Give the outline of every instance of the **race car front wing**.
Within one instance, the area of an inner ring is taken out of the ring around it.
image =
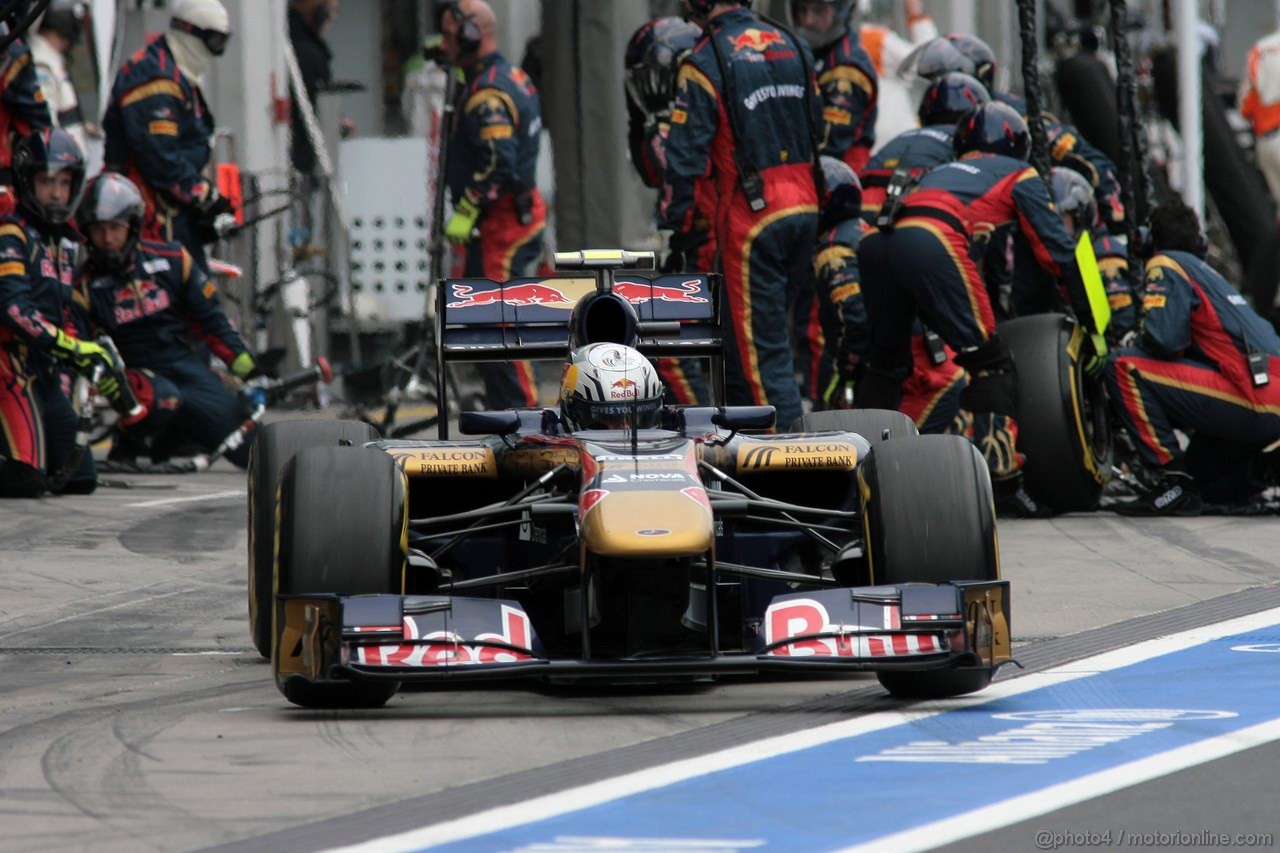
[[[892,671],[995,668],[1011,659],[1008,582],[993,581],[830,589],[777,596],[766,611],[754,649],[743,652],[720,652],[711,647],[706,654],[601,659],[548,657],[525,610],[515,601],[455,596],[341,595],[280,596],[277,602],[277,651],[273,661],[278,685],[296,677],[317,683],[386,680],[407,682],[530,678],[563,680],[616,679],[742,674],[778,671]]]

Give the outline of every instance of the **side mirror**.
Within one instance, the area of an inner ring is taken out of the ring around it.
[[[459,432],[464,435],[494,435],[505,436],[518,432],[521,424],[521,419],[519,413],[514,411],[465,411],[459,415]]]
[[[776,411],[774,406],[738,406],[726,407],[712,415],[711,420],[713,424],[735,431],[742,430],[766,430],[774,427],[776,420]]]

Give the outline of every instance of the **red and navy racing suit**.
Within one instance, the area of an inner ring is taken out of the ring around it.
[[[815,55],[815,70],[822,97],[824,127],[819,153],[841,159],[858,172],[867,162],[875,142],[875,129],[878,107],[878,77],[870,56],[860,45],[855,35],[847,32]]]
[[[815,265],[820,317],[825,345],[820,355],[815,400],[823,399],[821,393],[833,380],[855,376],[866,366],[870,348],[870,329],[860,283],[857,246],[864,233],[870,230],[857,218],[841,223],[820,235]],[[913,419],[922,433],[942,433],[951,426],[959,410],[960,396],[967,384],[964,371],[950,359],[955,354],[939,342],[947,359],[940,364],[934,361],[922,327],[915,325],[912,342],[914,369],[903,385],[903,397],[899,408]]]
[[[645,186],[656,189],[661,188],[666,168],[666,142],[670,129],[669,117],[662,119],[647,116],[628,95],[626,102],[628,107],[629,129],[628,138],[632,162]],[[715,269],[715,243],[711,228],[711,221],[714,215],[714,189],[709,180],[703,179],[696,191],[698,210],[682,256],[669,258],[664,270],[672,272],[708,272]],[[698,360],[663,357],[657,360],[657,369],[672,403],[686,405],[706,404],[711,402],[710,394]]]
[[[122,273],[103,275],[84,269],[77,284],[81,304],[88,305],[88,317],[94,330],[111,335],[127,367],[130,384],[139,401],[149,409],[146,419],[128,429],[134,438],[144,436],[155,440],[155,448],[177,445],[185,438],[209,452],[240,426],[247,414],[239,399],[208,366],[209,351],[229,366],[248,346],[221,309],[217,290],[181,244],[140,241],[129,267]],[[227,453],[227,459],[242,468],[248,465],[250,441]]]
[[[134,54],[120,69],[114,81],[110,102],[103,119],[106,168],[126,174],[140,189],[148,206],[144,232],[150,239],[181,243],[204,272],[208,269],[206,254],[196,231],[200,216],[199,205],[209,198],[213,188],[202,174],[210,160],[215,122],[200,88],[192,83],[181,72],[165,37],[160,37]]]
[[[10,172],[13,146],[17,139],[34,131],[52,127],[51,116],[37,77],[31,52],[23,39],[19,38],[10,43],[0,54],[0,215],[8,216],[14,212],[16,202],[10,189],[14,179]]]
[[[774,404],[779,425],[788,425],[802,414],[786,319],[799,292],[812,286],[812,263],[817,234],[817,192],[814,173],[814,136],[819,122],[815,80],[805,74],[808,47],[757,18],[748,8],[734,8],[711,19],[706,35],[680,65],[667,150],[668,163],[661,205],[662,225],[684,236],[692,232],[697,211],[697,180],[709,176],[714,180],[717,218],[715,230],[726,294],[726,386],[729,403]],[[734,148],[746,167],[757,171],[763,186],[761,209],[752,210],[739,177]],[[725,95],[726,83],[710,39],[715,39],[731,78],[732,101]],[[726,110],[733,110],[743,137],[735,140]]]
[[[974,153],[931,170],[907,197],[892,230],[868,234],[859,249],[863,288],[872,324],[871,365],[857,392],[859,407],[899,408],[902,382],[913,369],[912,324],[917,315],[957,353],[954,361],[969,372],[969,383],[961,395],[961,407],[972,416],[972,436],[996,478],[1012,477],[1023,463],[1016,450],[1016,385],[1010,351],[995,331],[995,318],[987,292],[974,261],[983,252],[982,236],[1012,222],[1029,243],[1040,266],[1063,283],[1087,327],[1093,328],[1074,252],[1074,243],[1053,206],[1045,181],[1026,162],[1001,155]]]
[[[1189,455],[1204,439],[1258,450],[1280,437],[1280,339],[1273,328],[1249,307],[1244,298],[1219,274],[1191,252],[1169,251],[1155,255],[1147,264],[1143,314],[1135,347],[1112,351],[1104,371],[1109,392],[1144,462],[1154,467],[1181,463],[1184,455],[1174,430],[1194,431]],[[1248,362],[1249,349],[1258,353],[1270,383],[1256,387]],[[1216,499],[1206,490],[1207,499]]]
[[[80,238],[67,226],[45,232],[19,217],[0,217],[0,462],[0,493],[5,493],[10,478],[19,477],[29,483],[60,474],[73,459],[78,419],[66,394],[63,375],[53,355],[59,330],[74,335],[74,280],[75,250]],[[97,481],[92,454],[85,451],[75,471],[71,472],[64,489],[80,493],[92,492]]]
[[[531,273],[541,255],[546,221],[546,208],[534,182],[542,125],[538,92],[526,73],[496,52],[480,58],[467,72],[467,84],[463,91],[456,130],[450,144],[448,183],[455,205],[465,197],[481,209],[477,236],[467,245],[464,275],[501,281]],[[537,406],[538,393],[532,364],[526,361],[507,364],[479,364],[489,406],[497,408]]]
[[[886,192],[894,172],[900,168],[905,169],[916,179],[933,167],[954,160],[953,141],[955,125],[931,125],[906,131],[888,142],[858,171],[862,189],[862,217],[868,223],[873,225],[886,198]]]

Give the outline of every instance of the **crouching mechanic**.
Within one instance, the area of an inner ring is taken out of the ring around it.
[[[1199,515],[1206,498],[1216,503],[1238,503],[1256,495],[1276,479],[1278,450],[1266,451],[1280,439],[1280,340],[1271,326],[1253,311],[1242,296],[1203,260],[1208,245],[1195,212],[1177,199],[1160,205],[1150,216],[1151,242],[1157,253],[1147,262],[1144,310],[1135,347],[1117,350],[1108,359],[1105,372],[1109,392],[1151,476],[1144,495],[1115,511],[1128,515]],[[1187,451],[1182,451],[1174,429],[1193,432]]]
[[[98,389],[109,398],[120,394],[109,373],[114,364],[104,348],[68,333],[73,327],[74,254],[79,235],[67,224],[84,180],[84,162],[76,142],[64,131],[44,129],[20,139],[14,151],[14,172],[18,209],[14,215],[0,218],[0,497],[38,497],[51,487],[58,492],[86,494],[95,490],[96,474],[91,453],[76,453],[77,416],[65,393],[62,366],[90,379],[100,370],[104,375]]]
[[[149,445],[152,461],[161,461],[185,439],[210,452],[242,423],[247,414],[244,404],[209,368],[205,347],[226,363],[234,375],[243,380],[260,375],[253,356],[220,307],[217,291],[181,245],[140,240],[146,206],[139,190],[130,180],[116,173],[105,173],[90,181],[76,218],[87,234],[86,258],[77,285],[82,304],[87,304],[92,327],[112,336],[128,369],[130,383],[139,401],[150,410],[149,417],[117,436],[112,458],[129,458]],[[237,467],[246,468],[251,441],[225,454]]]
[[[1025,123],[1011,107],[995,102],[978,105],[959,121],[953,138],[957,161],[934,168],[904,200],[895,220],[863,240],[859,252],[863,287],[872,328],[870,368],[856,390],[859,407],[897,409],[902,401],[902,383],[912,370],[911,329],[917,314],[958,354],[954,361],[969,372],[969,382],[960,399],[966,422],[960,430],[971,437],[988,462],[1001,515],[1017,517],[1046,517],[1052,511],[1028,495],[1022,483],[1023,456],[1017,451],[1017,389],[1012,354],[996,332],[993,308],[973,259],[983,255],[983,237],[1013,223],[1027,240],[1039,265],[1062,282],[1068,300],[1088,330],[1096,332],[1074,251],[1075,245],[1055,210],[1046,184],[1026,161],[1030,139]]]

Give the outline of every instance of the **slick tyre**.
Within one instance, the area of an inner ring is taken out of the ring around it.
[[[252,447],[248,471],[248,605],[252,638],[255,647],[264,658],[271,658],[272,630],[272,593],[276,522],[275,503],[282,467],[299,451],[308,447],[337,446],[346,442],[356,446],[380,438],[372,425],[354,421],[292,420],[267,424],[260,429]]]
[[[1089,347],[1082,328],[1057,313],[1021,317],[999,325],[999,333],[1013,354],[1017,375],[1017,450],[1026,455],[1025,484],[1030,495],[1061,513],[1092,511],[1097,508],[1111,460],[1111,436],[1103,384],[1085,375],[1082,355]]]
[[[938,583],[960,580],[996,580],[999,576],[993,496],[986,462],[971,442],[958,436],[930,435],[883,442],[874,447],[859,469],[865,544],[874,584]],[[992,671],[982,669],[877,673],[880,683],[893,695],[907,698],[942,697],[980,691],[990,683]]]
[[[837,430],[856,433],[866,439],[873,447],[887,438],[898,438],[918,436],[919,432],[913,421],[905,414],[897,411],[877,409],[833,410],[809,413],[796,420],[791,426],[791,431],[805,433]]]
[[[283,469],[278,500],[279,546],[276,570],[276,592],[281,595],[328,594],[357,595],[402,593],[407,553],[407,510],[405,478],[390,456],[374,448],[312,447],[296,453]],[[279,677],[284,656],[293,652],[277,647],[274,659],[281,691],[290,702],[307,707],[375,707],[383,704],[399,690],[397,682],[314,682],[299,676]]]

